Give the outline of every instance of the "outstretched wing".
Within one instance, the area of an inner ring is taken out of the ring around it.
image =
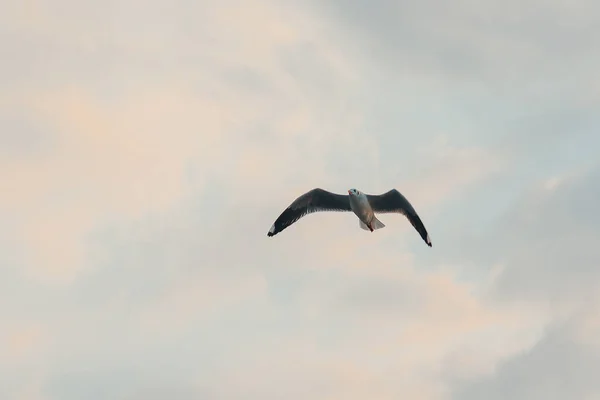
[[[333,193],[319,188],[315,188],[299,197],[286,208],[273,224],[266,236],[274,236],[306,215],[311,213],[325,211],[351,211],[349,196]]]
[[[407,217],[409,221],[429,247],[433,247],[428,233],[416,211],[407,199],[399,192],[395,189],[393,189],[381,195],[367,195],[368,200],[372,208],[375,213],[400,213]]]

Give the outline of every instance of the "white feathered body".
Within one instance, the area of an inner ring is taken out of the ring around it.
[[[359,226],[363,229],[373,231],[385,227],[383,223],[376,218],[371,206],[366,195],[363,192],[358,195],[350,195],[349,198],[350,206],[355,215],[359,218],[360,221]]]

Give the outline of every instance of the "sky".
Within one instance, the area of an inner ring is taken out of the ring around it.
[[[600,193],[600,51],[600,5],[590,0],[387,1],[383,0],[279,1],[206,0],[8,1],[0,2],[0,219],[0,398],[8,400],[187,400],[354,399],[476,400],[600,399],[600,219],[597,210]],[[297,196],[317,186],[340,194],[352,187],[375,195],[396,188],[412,202],[432,238],[430,249],[402,215],[380,215],[385,228],[372,233],[360,229],[356,217],[347,213],[311,214],[272,238],[265,236],[273,221]]]

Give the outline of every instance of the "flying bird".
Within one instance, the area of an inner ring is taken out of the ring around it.
[[[279,233],[306,215],[315,212],[330,211],[347,212],[351,211],[358,217],[360,228],[373,232],[386,226],[375,216],[375,213],[398,213],[403,214],[417,231],[428,246],[432,247],[430,237],[419,216],[409,201],[396,189],[392,189],[380,195],[373,195],[365,193],[353,188],[348,190],[348,195],[333,193],[320,188],[316,188],[307,192],[296,199],[284,210],[271,227],[266,236],[270,237]]]

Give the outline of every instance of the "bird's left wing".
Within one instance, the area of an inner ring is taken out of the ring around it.
[[[403,214],[417,231],[429,247],[432,247],[432,245],[428,232],[414,208],[408,200],[399,192],[395,189],[391,189],[390,191],[380,195],[367,195],[368,200],[372,208],[375,213],[398,213]]]
[[[284,210],[271,227],[267,235],[274,236],[306,215],[311,213],[325,211],[351,211],[349,196],[333,193],[320,188],[315,188],[300,196]]]

